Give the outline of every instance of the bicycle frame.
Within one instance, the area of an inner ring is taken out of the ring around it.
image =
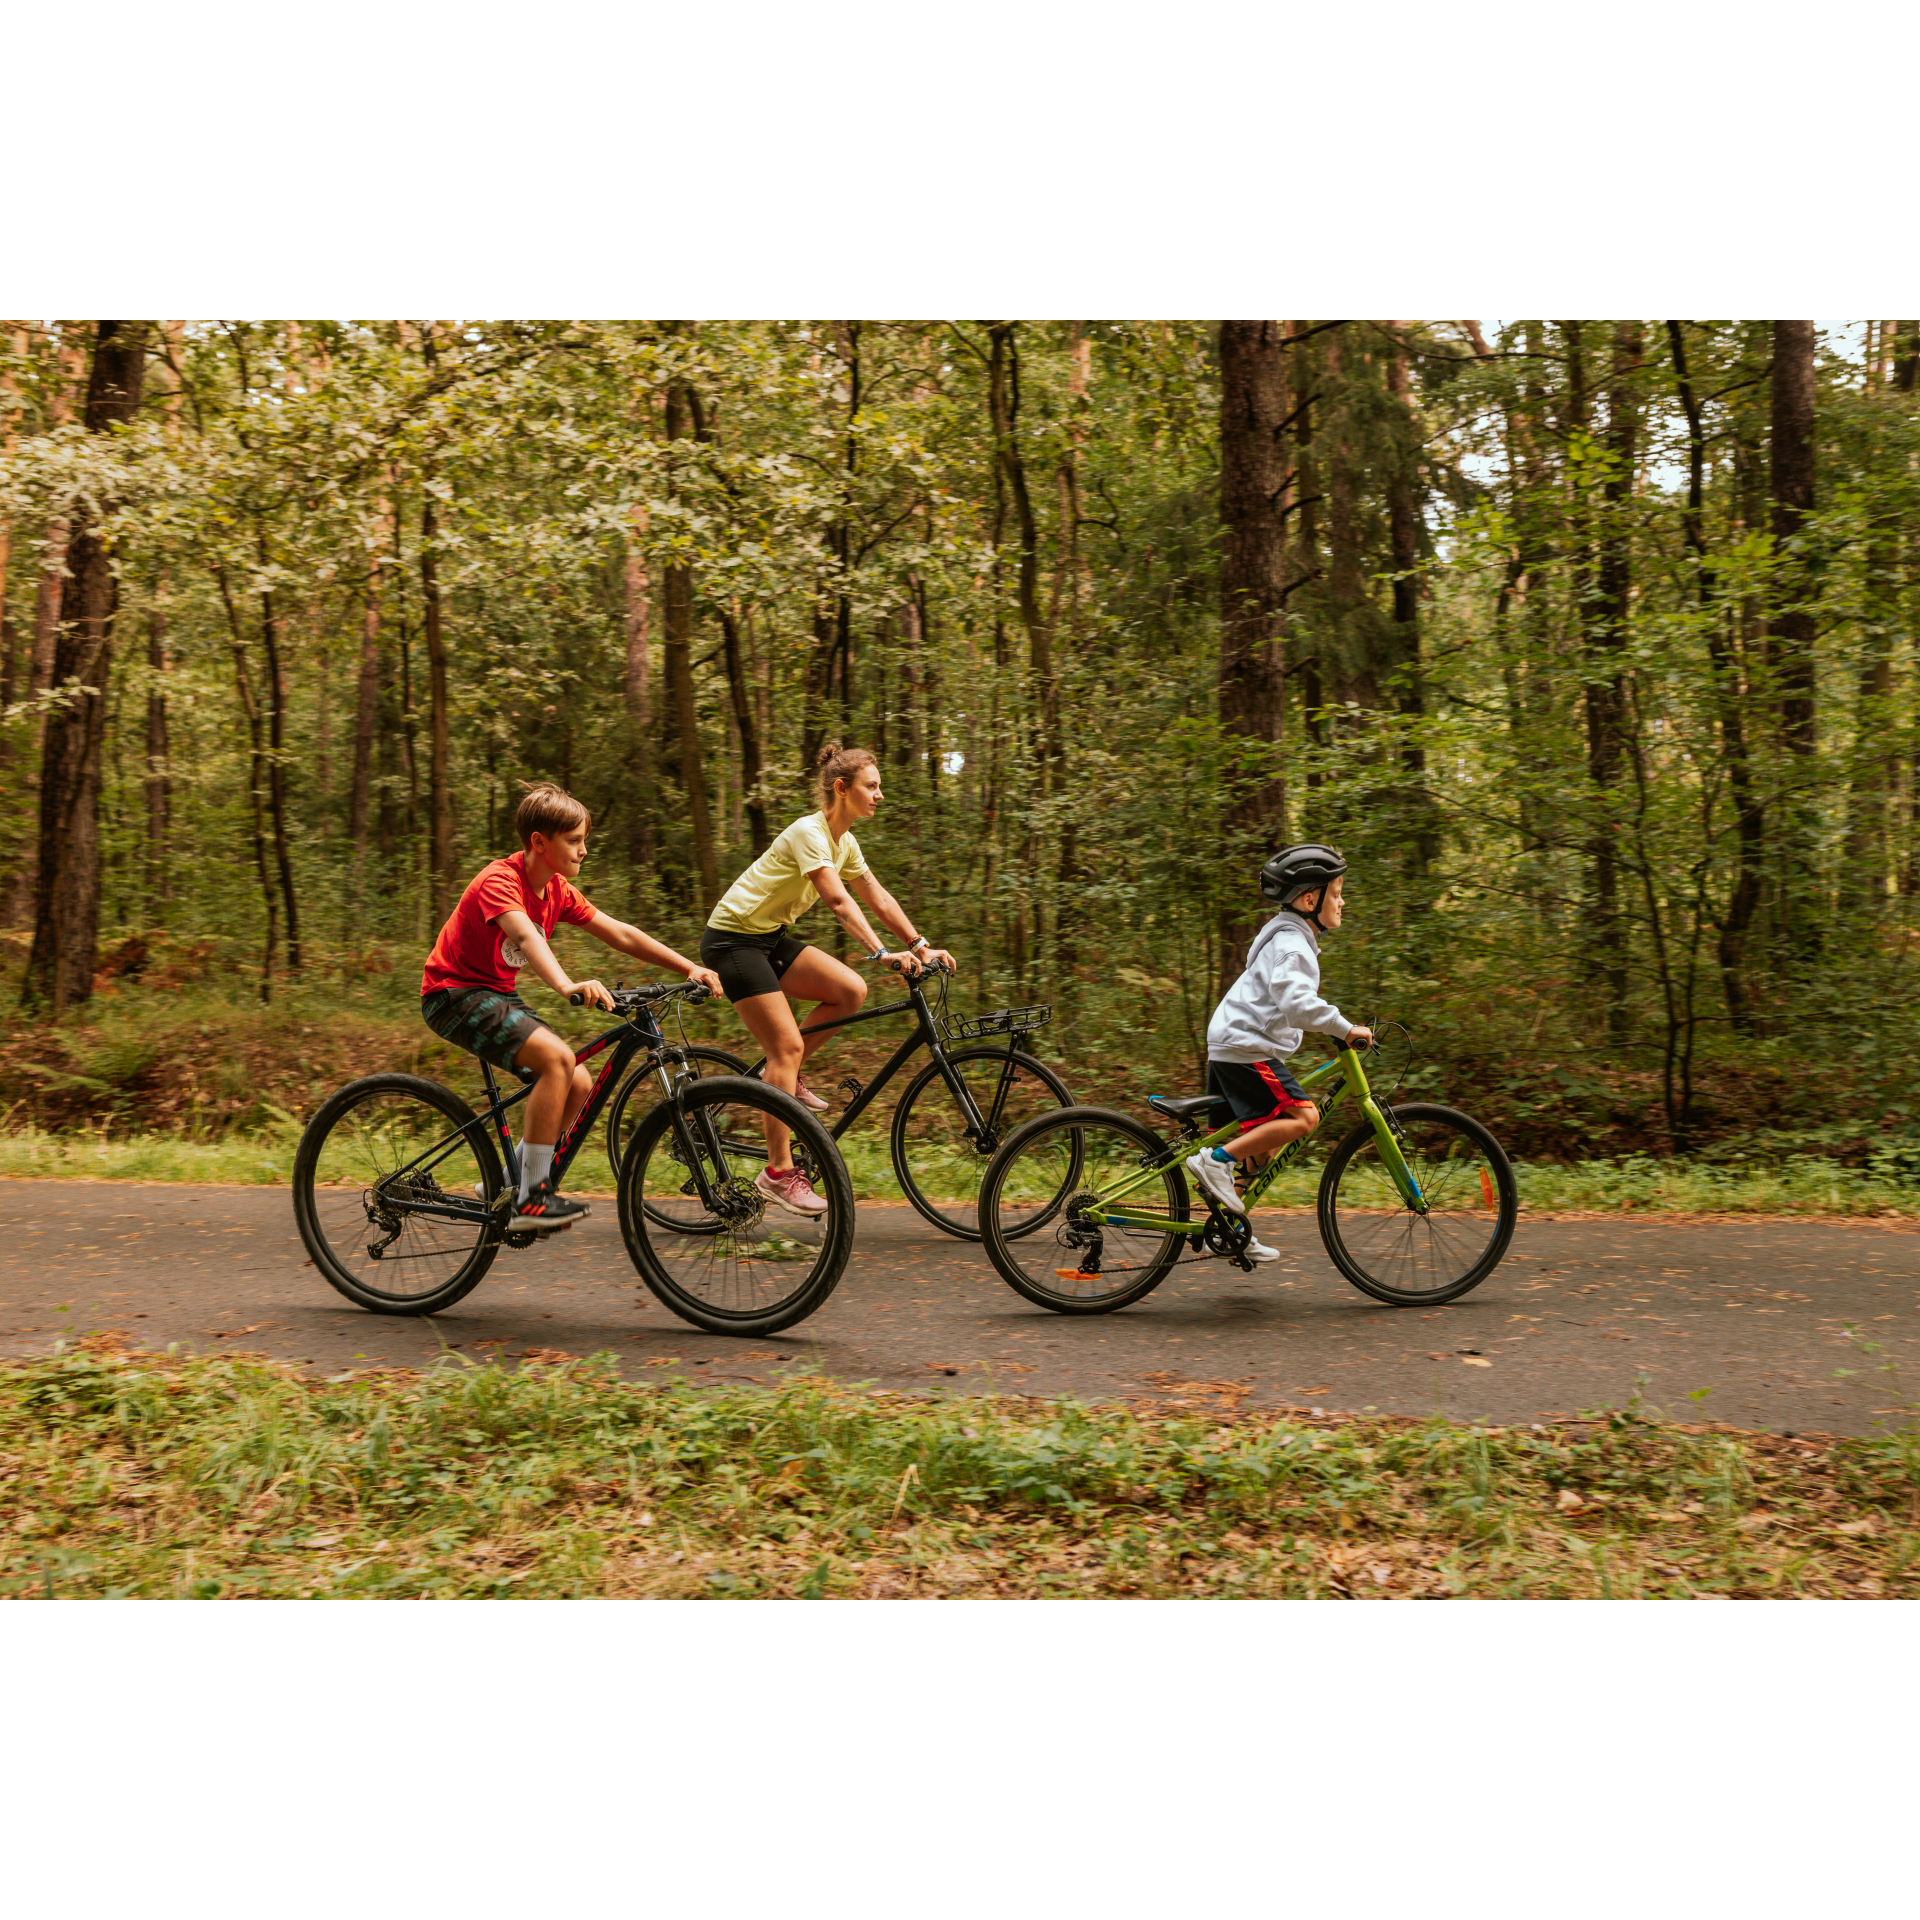
[[[1299,1077],[1303,1092],[1325,1082],[1326,1097],[1321,1107],[1323,1121],[1351,1085],[1372,1127],[1384,1160],[1406,1205],[1423,1216],[1430,1207],[1405,1161],[1392,1124],[1374,1098],[1358,1052],[1343,1046],[1331,1059]],[[1087,1211],[1088,1222],[1200,1237],[1207,1231],[1213,1204],[1199,1220],[1174,1221],[1161,1214],[1114,1204],[1157,1177],[1167,1162],[1163,1156],[1100,1196],[1100,1207]],[[1250,1213],[1281,1170],[1302,1152],[1310,1135],[1283,1147],[1251,1181],[1243,1198]],[[1199,1137],[1183,1136],[1173,1150],[1204,1151],[1238,1136],[1240,1125],[1235,1121]]]
[[[647,1047],[653,1050],[662,1091],[673,1098],[680,1080],[669,1077],[668,1068],[685,1065],[685,1050],[667,1045],[651,1006],[641,1006],[614,1028],[604,1032],[576,1052],[576,1064],[607,1054],[584,1108],[556,1144],[551,1178],[557,1183],[579,1151],[635,1054]],[[490,1062],[481,1061],[487,1092],[487,1107],[387,1178],[389,1182],[417,1172],[433,1172],[475,1128],[491,1127],[497,1134],[505,1172],[503,1196],[518,1192],[520,1168],[507,1115],[532,1092],[530,1081],[503,1097]],[[493,1212],[482,1202],[445,1194],[439,1201],[406,1200],[410,1213],[466,1221],[490,1219]],[[704,1205],[712,1200],[702,1155],[692,1154],[691,1167]]]
[[[907,1035],[870,1081],[863,1085],[829,1130],[837,1142],[923,1045],[927,1048],[966,1121],[969,1136],[977,1140],[998,1130],[1012,1076],[1010,1071],[1002,1073],[991,1112],[983,1116],[961,1076],[953,1068],[922,985],[910,981],[907,998],[830,1021],[800,1027],[802,1038],[912,1010],[918,1018],[915,1030]],[[1004,1056],[1010,1067],[1016,1056],[1016,1033],[1009,1032]],[[766,1064],[764,1055],[747,1070],[751,1075],[760,1076]]]

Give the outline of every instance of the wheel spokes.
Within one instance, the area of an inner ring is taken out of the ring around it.
[[[999,1143],[1032,1118],[1058,1107],[1058,1098],[1035,1070],[1016,1053],[1010,1060],[1004,1055],[952,1063],[989,1132],[984,1139],[969,1134],[967,1118],[942,1079],[930,1079],[920,1090],[907,1119],[904,1153],[907,1173],[917,1191],[944,1218],[972,1232],[976,1225],[979,1190],[987,1165]]]
[[[832,1196],[822,1188],[828,1210],[813,1216],[786,1212],[757,1188],[757,1179],[767,1166],[767,1150],[757,1108],[727,1104],[692,1108],[653,1139],[636,1174],[638,1185],[631,1195],[648,1244],[668,1283],[713,1313],[747,1318],[773,1310],[808,1283],[829,1251],[837,1224]],[[804,1153],[795,1152],[796,1164],[806,1165]]]
[[[328,1131],[315,1159],[311,1205],[313,1222],[341,1270],[372,1291],[398,1299],[418,1297],[442,1287],[482,1240],[487,1229],[481,1161],[470,1136],[457,1130],[440,1110],[404,1092],[384,1090],[348,1109]]]

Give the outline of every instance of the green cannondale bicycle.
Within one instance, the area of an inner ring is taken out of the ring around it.
[[[1000,1276],[1024,1298],[1063,1314],[1112,1312],[1150,1294],[1189,1248],[1195,1257],[1223,1257],[1248,1271],[1252,1221],[1203,1195],[1205,1213],[1194,1215],[1183,1160],[1235,1136],[1234,1123],[1203,1130],[1216,1104],[1205,1094],[1185,1098],[1151,1095],[1148,1103],[1182,1129],[1172,1141],[1130,1114],[1078,1105],[1037,1116],[1008,1137],[987,1167],[978,1200],[983,1244]],[[1412,1056],[1404,1029],[1390,1025],[1374,1047],[1385,1088],[1375,1088],[1357,1050],[1346,1048],[1298,1078],[1326,1119],[1345,1096],[1356,1100],[1363,1117],[1334,1147],[1318,1184],[1317,1223],[1327,1252],[1345,1279],[1374,1299],[1395,1306],[1433,1306],[1467,1294],[1495,1269],[1511,1244],[1517,1213],[1517,1184],[1507,1156],[1485,1125],[1437,1103],[1386,1104]],[[1307,1136],[1237,1183],[1251,1211],[1315,1136]]]

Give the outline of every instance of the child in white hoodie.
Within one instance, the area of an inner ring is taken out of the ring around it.
[[[1285,1063],[1309,1031],[1329,1035],[1359,1049],[1371,1045],[1371,1030],[1353,1023],[1319,994],[1319,938],[1342,924],[1345,861],[1335,848],[1308,842],[1286,848],[1267,862],[1261,872],[1262,893],[1282,906],[1252,942],[1245,969],[1215,1011],[1208,1026],[1208,1091],[1215,1096],[1215,1121],[1224,1125],[1223,1104],[1242,1129],[1230,1145],[1195,1152],[1184,1164],[1203,1189],[1225,1209],[1245,1213],[1233,1181],[1236,1163],[1259,1166],[1274,1152],[1314,1131],[1321,1116]],[[1245,1250],[1252,1261],[1271,1261],[1279,1254],[1255,1240]]]

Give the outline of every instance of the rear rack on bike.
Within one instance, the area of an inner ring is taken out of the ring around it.
[[[969,1020],[947,1019],[943,1024],[950,1040],[985,1039],[996,1035],[1026,1032],[1050,1023],[1054,1013],[1051,1004],[1004,1008]]]

